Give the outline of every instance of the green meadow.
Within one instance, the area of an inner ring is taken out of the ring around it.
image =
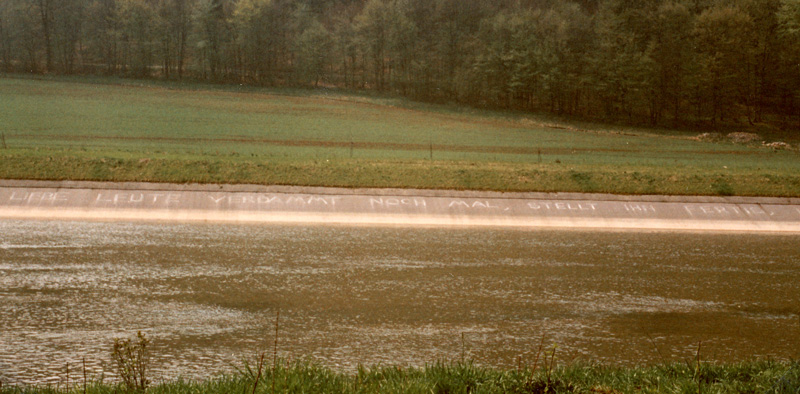
[[[444,105],[421,104],[402,99],[319,90],[265,89],[232,85],[207,85],[108,78],[64,77],[35,78],[0,76],[0,179],[22,179],[272,184],[316,186],[583,192],[633,194],[787,196],[800,196],[800,153],[792,149],[775,150],[756,143],[751,145],[696,140],[696,132],[610,126],[521,113],[483,111]]]

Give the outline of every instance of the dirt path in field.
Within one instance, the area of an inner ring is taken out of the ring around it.
[[[507,154],[533,155],[542,154],[546,155],[584,153],[607,153],[638,152],[638,149],[582,148],[546,148],[511,146],[494,146],[408,143],[376,142],[359,142],[312,140],[288,140],[261,138],[235,137],[214,138],[206,137],[144,137],[110,136],[35,134],[7,134],[6,138],[47,140],[52,141],[131,141],[154,142],[193,143],[235,143],[282,146],[299,147],[309,147],[380,150],[432,151],[445,152]],[[764,153],[756,149],[749,151],[720,150],[716,151],[692,151],[693,154],[728,155],[760,154]],[[664,149],[658,153],[686,153],[686,151]]]
[[[0,219],[37,219],[133,221],[329,224],[354,225],[504,227],[535,229],[553,228],[694,231],[800,232],[800,198],[784,198],[638,196],[562,193],[503,193],[435,190],[369,189],[350,189],[240,185],[179,185],[171,184],[24,181],[0,181]]]

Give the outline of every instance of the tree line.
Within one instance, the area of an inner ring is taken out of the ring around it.
[[[664,125],[768,122],[797,130],[800,119],[800,0],[282,0],[1,0],[0,5],[0,71],[63,74],[102,74],[144,78],[188,79],[270,86],[320,86],[393,93],[419,100],[462,103],[481,107],[550,112],[555,114]]]

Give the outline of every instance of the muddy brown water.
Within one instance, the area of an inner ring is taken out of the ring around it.
[[[533,361],[543,335],[547,349],[557,346],[560,363],[579,360],[628,365],[692,359],[701,340],[702,359],[728,361],[773,357],[783,359],[800,357],[800,235],[587,231],[528,231],[495,229],[151,224],[20,221],[3,220],[0,226],[0,381],[6,383],[63,383],[81,380],[83,358],[90,376],[114,376],[108,355],[114,338],[132,337],[141,329],[152,341],[153,379],[201,378],[236,369],[262,351],[271,351],[276,313],[280,309],[279,354],[286,358],[309,358],[341,370],[351,370],[359,364],[423,365],[437,360],[473,359],[479,364],[506,367]]]

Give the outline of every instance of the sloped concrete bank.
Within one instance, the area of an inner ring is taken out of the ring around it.
[[[528,228],[625,229],[686,231],[800,232],[800,198],[785,198],[650,196],[622,196],[598,194],[554,193],[508,193],[461,191],[388,189],[352,189],[239,185],[178,185],[174,184],[23,181],[0,180],[0,219],[203,222],[339,224],[349,225],[450,226],[490,226]]]

